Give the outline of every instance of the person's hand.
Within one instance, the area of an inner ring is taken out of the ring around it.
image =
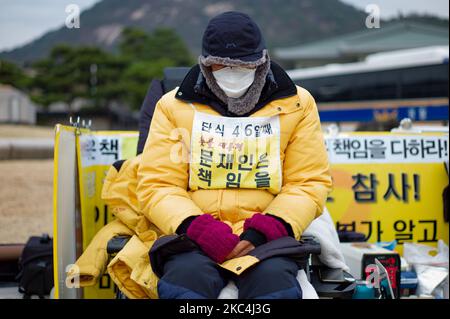
[[[246,255],[254,249],[255,249],[255,247],[251,242],[246,240],[243,240],[239,242],[231,252],[225,259],[226,260],[227,260],[244,256]]]
[[[283,224],[275,218],[271,216],[259,213],[255,213],[252,217],[245,220],[244,227],[244,232],[248,229],[254,229],[264,234],[268,242],[283,237],[288,236],[288,232]]]
[[[231,232],[232,230],[230,226],[220,221],[216,220],[209,214],[204,214],[197,217],[192,221],[187,231],[187,236],[192,240],[197,243],[205,254],[218,263],[225,262],[226,258],[239,242],[239,237]]]

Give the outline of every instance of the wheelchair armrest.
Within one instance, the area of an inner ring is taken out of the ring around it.
[[[118,253],[127,243],[130,239],[131,237],[129,236],[124,235],[120,236],[117,236],[109,240],[107,244],[107,253],[108,255],[112,255]]]
[[[356,288],[356,281],[352,275],[342,270],[345,282],[334,283],[330,282],[324,282],[320,277],[320,272],[331,268],[326,266],[320,262],[318,255],[320,255],[321,251],[320,243],[316,241],[313,236],[301,236],[300,243],[308,246],[308,252],[310,252],[311,259],[306,268],[308,280],[309,280],[319,296],[322,298],[345,299],[351,299]]]
[[[310,267],[310,281],[312,285],[316,291],[319,297],[323,298],[344,299],[351,299],[353,295],[356,288],[356,281],[354,277],[346,271],[342,270],[343,276],[346,281],[340,282],[324,282],[320,277],[320,272],[332,268],[322,265],[314,265]]]
[[[306,252],[312,255],[319,255],[321,252],[321,247],[319,242],[317,241],[316,240],[314,236],[307,235],[303,235],[300,239],[299,242],[302,246],[306,248]]]

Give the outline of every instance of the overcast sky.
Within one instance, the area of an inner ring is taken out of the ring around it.
[[[434,15],[445,18],[449,17],[449,0],[341,0],[341,1],[355,6],[364,10],[367,5],[372,4],[378,4],[382,18],[391,18],[396,16],[400,13],[405,14],[417,13]]]
[[[81,10],[88,8],[100,0],[0,0],[0,51],[10,49],[27,43],[53,29],[59,28],[63,25],[68,14],[65,11],[66,6],[70,4],[77,4]]]
[[[91,6],[100,0],[0,0],[0,51],[10,49],[27,43],[53,29],[55,29],[63,25],[67,15],[65,11],[66,6],[70,4],[77,4],[83,10]],[[363,10],[369,4],[375,4],[379,5],[382,18],[389,18],[395,16],[400,12],[404,14],[413,13],[426,13],[448,18],[449,14],[449,0],[340,0],[353,5]]]

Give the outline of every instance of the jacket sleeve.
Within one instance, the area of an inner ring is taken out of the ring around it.
[[[74,280],[78,277],[80,286],[83,287],[92,286],[96,284],[106,268],[108,262],[107,245],[110,239],[120,235],[133,236],[134,232],[130,229],[118,219],[114,219],[98,231],[85,250],[77,260],[76,263],[69,268],[67,274],[67,280],[70,281]]]
[[[289,141],[285,154],[283,169],[283,185],[280,192],[267,207],[264,212],[281,218],[291,225],[293,231],[296,239],[300,239],[303,232],[315,218],[321,215],[328,194],[332,186],[331,176],[329,170],[328,156],[326,151],[317,108],[315,101],[309,92],[304,90],[300,93],[304,106],[304,114]]]
[[[165,107],[163,97],[157,104],[150,128],[150,132],[145,145],[140,166],[138,170],[138,176],[137,195],[141,212],[165,234],[174,234],[181,223],[188,217],[201,215],[202,211],[191,199],[187,191],[189,178],[189,164],[186,159],[182,160],[174,159],[173,154],[181,155],[181,148],[187,149],[189,141],[175,126],[174,121]]]

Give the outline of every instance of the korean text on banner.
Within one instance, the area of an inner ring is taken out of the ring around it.
[[[402,134],[380,133],[352,133],[335,136],[327,136],[325,140],[330,161],[334,187],[326,203],[339,231],[344,229],[364,233],[370,242],[376,242],[397,240],[398,245],[396,250],[402,253],[403,243],[408,242],[426,243],[435,246],[440,238],[448,244],[449,238],[449,225],[444,221],[442,192],[449,182],[444,163],[448,158],[448,134]]]
[[[102,188],[105,176],[113,163],[118,160],[124,160],[135,156],[137,147],[138,133],[134,132],[104,131],[98,131],[82,134],[78,137],[77,148],[80,191],[80,197],[83,251],[85,250],[96,233],[113,218],[107,206],[101,198]],[[112,281],[108,275],[104,273],[97,286],[85,288],[84,292],[85,298],[112,298],[114,294]]]
[[[191,190],[204,189],[245,188],[256,189],[266,189],[275,194],[280,191],[282,182],[280,154],[280,126],[278,116],[265,118],[260,117],[230,118],[210,115],[196,111],[192,131],[189,186]]]

